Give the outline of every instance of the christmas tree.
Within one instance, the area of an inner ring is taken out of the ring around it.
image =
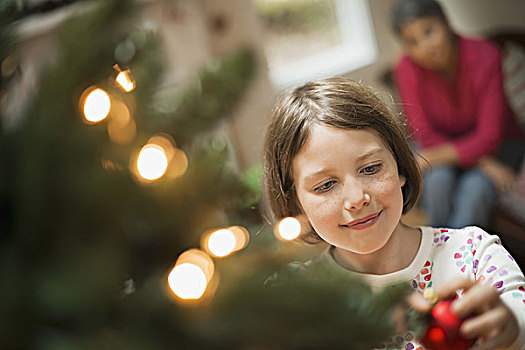
[[[404,286],[373,295],[365,284],[329,272],[288,266],[290,246],[275,239],[269,226],[249,208],[259,199],[256,176],[245,176],[228,166],[229,149],[223,141],[201,137],[222,119],[228,117],[260,64],[248,47],[205,64],[194,80],[174,89],[162,87],[163,65],[157,39],[153,31],[133,25],[134,3],[126,0],[96,1],[91,8],[68,20],[61,28],[57,62],[42,72],[37,92],[30,99],[15,129],[2,128],[0,151],[2,165],[0,169],[1,215],[0,276],[4,284],[0,295],[0,339],[6,349],[83,349],[302,348],[368,348],[388,338],[393,330],[390,314],[405,293]],[[8,5],[2,5],[0,61],[16,60],[13,49],[16,15]],[[12,74],[3,74],[0,89],[8,92]],[[221,242],[214,251],[212,240]]]

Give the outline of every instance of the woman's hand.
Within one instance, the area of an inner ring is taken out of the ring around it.
[[[479,350],[503,348],[510,346],[518,336],[519,331],[517,322],[514,316],[510,310],[502,301],[497,291],[494,287],[474,282],[468,279],[459,279],[450,281],[443,285],[440,289],[435,291],[439,300],[441,300],[454,295],[458,289],[463,289],[462,297],[455,300],[451,306],[451,310],[460,318],[468,317],[461,326],[460,331],[465,338],[478,339],[473,349]],[[433,305],[419,293],[409,298],[409,302],[413,308],[421,312],[428,312]]]
[[[498,191],[504,192],[511,189],[514,185],[516,178],[513,170],[509,167],[503,164],[496,159],[489,156],[485,156],[477,163],[482,172],[486,174],[494,183]]]
[[[459,164],[460,159],[454,145],[450,143],[446,143],[441,145],[425,149],[419,152],[417,159],[418,162],[422,171],[428,170],[429,166],[442,165],[448,164],[449,165],[455,165]]]

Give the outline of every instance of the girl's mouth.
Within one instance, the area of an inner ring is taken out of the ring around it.
[[[367,228],[371,226],[377,222],[382,212],[383,211],[380,211],[375,213],[356,220],[355,220],[343,225],[345,227],[358,230]]]

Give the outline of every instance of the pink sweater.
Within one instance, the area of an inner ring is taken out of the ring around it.
[[[501,56],[499,49],[490,42],[483,40],[475,40],[458,37],[458,63],[454,77],[450,81],[434,71],[420,67],[407,56],[402,57],[396,68],[396,81],[410,129],[415,139],[423,149],[449,142],[453,143],[459,155],[461,166],[466,167],[474,165],[480,157],[496,151],[502,137],[523,137],[524,133],[519,128],[505,98],[502,81]]]

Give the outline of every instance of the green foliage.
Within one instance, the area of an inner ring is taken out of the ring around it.
[[[246,198],[246,202],[245,202],[247,206],[255,205],[262,200],[263,172],[262,163],[258,162],[249,168],[244,171],[242,175],[242,183],[247,186],[250,190],[250,197]]]
[[[160,128],[149,106],[162,73],[158,43],[152,33],[132,26],[133,6],[129,0],[98,1],[93,9],[68,20],[60,30],[57,63],[42,72],[38,89],[26,108],[19,127],[15,130],[1,135],[1,177],[2,231],[0,251],[0,277],[6,284],[0,293],[0,335],[3,344],[9,348],[150,348],[154,349],[173,348],[174,339],[184,345],[184,337],[178,334],[177,305],[167,297],[165,276],[181,251],[198,244],[203,229],[225,224],[217,212],[238,210],[236,198],[248,195],[248,188],[240,183],[240,178],[225,166],[226,151],[203,146],[194,150],[189,148],[191,140],[218,120],[229,115],[234,103],[247,86],[254,61],[248,50],[219,59],[213,69],[207,68],[199,75],[203,87],[187,91],[194,98],[184,98],[185,111],[190,114],[186,120],[173,126],[177,115],[166,115],[165,128]],[[177,134],[192,136],[185,141],[181,135],[178,147],[186,147],[191,162],[186,175],[176,179],[165,178],[151,184],[140,184],[129,169],[132,156],[156,131],[170,132],[175,127]],[[103,86],[113,97],[136,106],[135,117],[138,133],[131,145],[116,145],[109,140],[105,123],[90,125],[83,123],[78,104],[81,93],[91,85]],[[136,90],[127,95],[111,82],[115,62],[131,69],[137,84]],[[123,42],[132,42],[137,50],[125,63],[115,59],[115,49]],[[199,112],[202,99],[212,99],[217,102],[203,114]],[[130,280],[135,284],[137,292],[130,295],[121,294]],[[8,28],[2,27],[2,35],[9,36]],[[188,134],[176,128],[188,128]],[[142,317],[149,317],[147,327]]]
[[[230,258],[236,261],[228,263],[228,269],[221,269],[221,282],[224,287],[218,290],[209,307],[212,311],[205,309],[192,311],[200,316],[198,324],[192,326],[198,329],[191,329],[210,344],[220,343],[224,347],[283,349],[370,349],[389,337],[393,332],[392,313],[395,307],[408,290],[408,285],[402,285],[379,292],[372,293],[369,287],[359,280],[334,271],[322,264],[307,265],[296,263],[281,267],[283,263],[261,252],[255,258],[246,252]],[[248,272],[242,266],[258,266]],[[278,272],[269,276],[273,270]]]
[[[61,29],[58,61],[41,74],[39,87],[27,106],[18,129],[2,133],[0,140],[0,281],[0,337],[3,347],[9,349],[147,349],[271,348],[275,349],[365,347],[388,336],[392,329],[389,315],[405,291],[401,288],[374,295],[360,282],[314,268],[301,272],[285,270],[279,273],[279,282],[265,288],[262,283],[288,261],[279,255],[270,229],[244,212],[242,206],[255,203],[260,196],[260,165],[248,170],[244,177],[227,167],[228,148],[214,146],[214,141],[198,144],[194,141],[222,118],[229,116],[255,72],[256,60],[250,50],[242,50],[217,59],[202,68],[195,82],[176,91],[158,91],[163,65],[160,58],[158,43],[153,33],[133,26],[133,2],[123,0],[103,0],[93,10],[70,19]],[[208,229],[242,222],[252,231],[252,241],[247,249],[216,263],[219,285],[210,303],[187,307],[179,305],[168,290],[166,278],[178,255],[185,250],[199,245],[200,235]],[[104,87],[113,97],[133,106],[138,133],[131,144],[120,145],[110,142],[104,122],[89,126],[82,121],[78,104],[82,91],[93,85]],[[132,156],[150,137],[160,131],[170,134],[189,156],[189,167],[185,175],[175,179],[167,177],[149,184],[139,183],[129,169]],[[116,63],[132,70],[138,88],[128,95],[110,82],[115,73],[112,67]],[[10,27],[0,26],[0,36],[11,38]]]
[[[216,125],[217,121],[233,108],[238,101],[238,96],[246,89],[249,78],[255,74],[256,63],[254,55],[248,48],[225,56],[209,63],[200,70],[198,79],[176,95],[160,96],[156,99],[156,103],[161,103],[165,108],[157,111],[157,123],[156,128],[160,131],[169,131],[180,144],[186,144],[194,140],[196,136]],[[170,101],[162,101],[168,99]]]

